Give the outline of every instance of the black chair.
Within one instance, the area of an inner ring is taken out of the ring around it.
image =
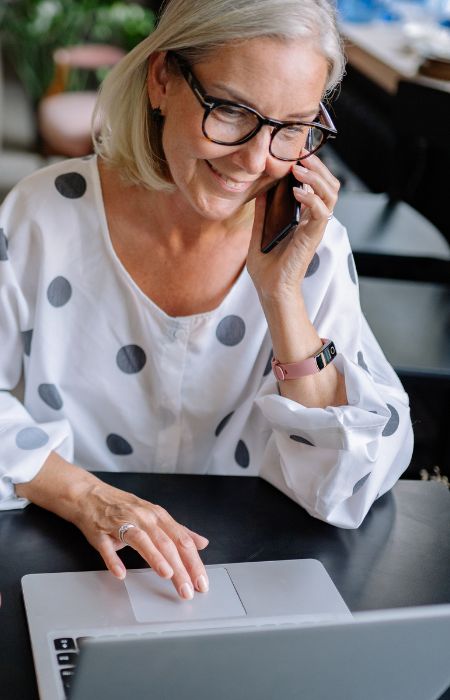
[[[448,428],[448,419],[450,400],[450,247],[441,232],[408,204],[390,199],[388,195],[363,192],[350,192],[343,190],[335,210],[336,217],[347,227],[358,272],[362,309],[386,356],[396,370],[410,397],[415,439],[414,455],[406,476],[410,478],[418,477],[422,468],[430,472],[438,465],[442,473],[449,473],[450,461],[450,432]]]
[[[413,81],[400,80],[395,96],[386,92],[353,67],[349,65],[339,94],[333,103],[333,112],[339,135],[333,145],[336,152],[372,192],[387,193],[391,203],[402,201],[408,203],[421,213],[439,229],[450,243],[450,228],[448,208],[448,187],[450,167],[450,142],[448,138],[448,126],[450,122],[450,92]]]

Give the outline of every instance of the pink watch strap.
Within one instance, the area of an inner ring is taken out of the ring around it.
[[[336,349],[333,341],[321,338],[323,344],[320,350],[314,356],[298,362],[292,363],[281,363],[273,357],[272,362],[272,369],[276,378],[280,381],[299,378],[320,372],[326,366],[333,361],[336,355]]]

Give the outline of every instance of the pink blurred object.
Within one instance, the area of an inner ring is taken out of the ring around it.
[[[53,55],[55,70],[54,79],[38,105],[38,128],[43,141],[43,150],[48,154],[54,154],[69,157],[77,157],[89,154],[92,150],[91,123],[96,97],[96,91],[65,91],[71,69],[76,68],[88,70],[94,70],[101,67],[112,67],[126,54],[122,48],[101,44],[89,44],[58,48]]]

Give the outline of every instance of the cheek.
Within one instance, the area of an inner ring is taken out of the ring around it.
[[[209,146],[212,145],[205,137],[202,130],[202,114],[189,114],[178,105],[174,106],[168,112],[165,120],[163,134],[163,146],[167,159],[172,155],[178,157],[183,154],[187,157],[191,156],[192,158],[203,157],[203,153],[208,151]]]

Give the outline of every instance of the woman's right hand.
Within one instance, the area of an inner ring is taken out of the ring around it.
[[[16,484],[16,493],[74,523],[83,533],[92,546],[100,553],[107,567],[117,578],[124,579],[127,570],[116,552],[125,546],[119,539],[119,528],[127,522],[136,526],[126,531],[125,539],[162,578],[171,579],[180,597],[186,599],[192,599],[195,589],[200,592],[207,592],[209,586],[207,574],[198,552],[207,546],[209,540],[174,520],[165,509],[129,493],[104,483],[92,474],[63,460],[56,453],[52,453],[41,470],[33,480],[25,484]]]

